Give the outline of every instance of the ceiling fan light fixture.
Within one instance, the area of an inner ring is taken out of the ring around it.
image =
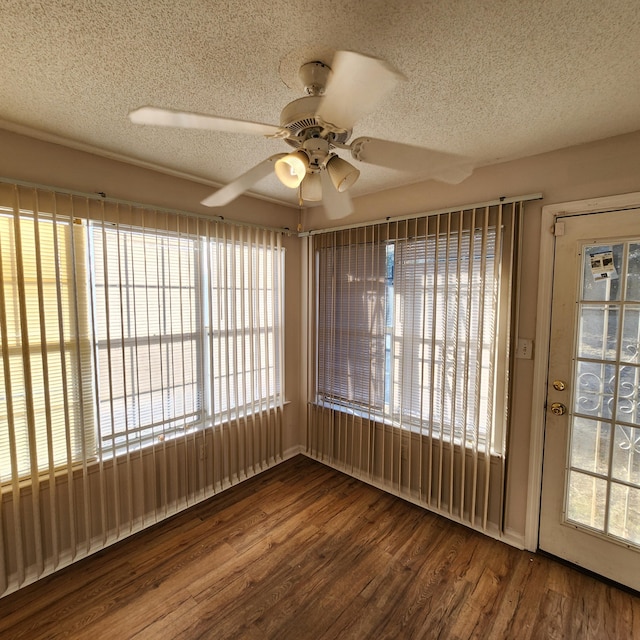
[[[320,173],[316,172],[317,173],[308,173],[301,184],[301,196],[304,201],[318,201],[322,200],[322,186]]]
[[[274,169],[277,177],[284,186],[294,189],[300,185],[306,174],[309,163],[308,157],[304,151],[299,150],[281,158],[276,161]]]
[[[356,182],[361,172],[348,162],[334,154],[326,164],[326,168],[333,184],[337,191],[343,192],[350,188]]]

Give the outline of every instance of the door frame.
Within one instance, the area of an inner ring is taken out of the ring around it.
[[[585,214],[636,208],[640,207],[640,191],[626,194],[552,204],[542,207],[540,239],[536,327],[535,338],[535,357],[534,364],[528,485],[524,543],[527,550],[534,551],[538,549],[540,510],[542,483],[543,450],[546,420],[546,403],[548,370],[555,244],[554,226],[556,217],[560,215]]]

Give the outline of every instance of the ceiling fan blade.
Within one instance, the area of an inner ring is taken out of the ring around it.
[[[128,116],[132,123],[140,124],[186,128],[205,129],[224,132],[260,135],[283,138],[289,136],[289,131],[279,126],[217,116],[178,111],[149,106],[145,106],[130,112]]]
[[[383,60],[348,51],[337,51],[331,64],[332,70],[317,115],[323,122],[341,129],[350,130],[358,119],[372,111],[381,99],[404,77]]]
[[[327,171],[323,169],[320,174],[322,187],[322,201],[326,214],[329,219],[336,219],[344,217],[353,212],[353,207],[350,195],[347,191],[340,192],[336,190]]]
[[[217,191],[200,202],[205,206],[214,207],[222,206],[229,203],[251,187],[256,183],[270,174],[276,161],[286,155],[285,152],[271,156]]]
[[[422,147],[361,136],[351,143],[350,148],[353,158],[359,161],[415,174],[456,184],[461,182],[473,172],[473,166],[469,158],[455,154],[437,151]]]

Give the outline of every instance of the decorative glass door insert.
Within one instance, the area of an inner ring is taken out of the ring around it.
[[[565,518],[568,522],[631,545],[640,547],[640,239],[606,245],[583,244],[580,291],[577,306],[577,332],[573,363],[573,393],[568,473],[565,500]]]

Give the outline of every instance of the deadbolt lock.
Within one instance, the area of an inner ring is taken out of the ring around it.
[[[566,407],[563,403],[555,402],[551,404],[551,412],[555,415],[560,416],[565,414],[566,412]]]
[[[560,380],[556,380],[553,382],[553,386],[555,390],[562,391],[566,389],[566,385],[564,381]]]

